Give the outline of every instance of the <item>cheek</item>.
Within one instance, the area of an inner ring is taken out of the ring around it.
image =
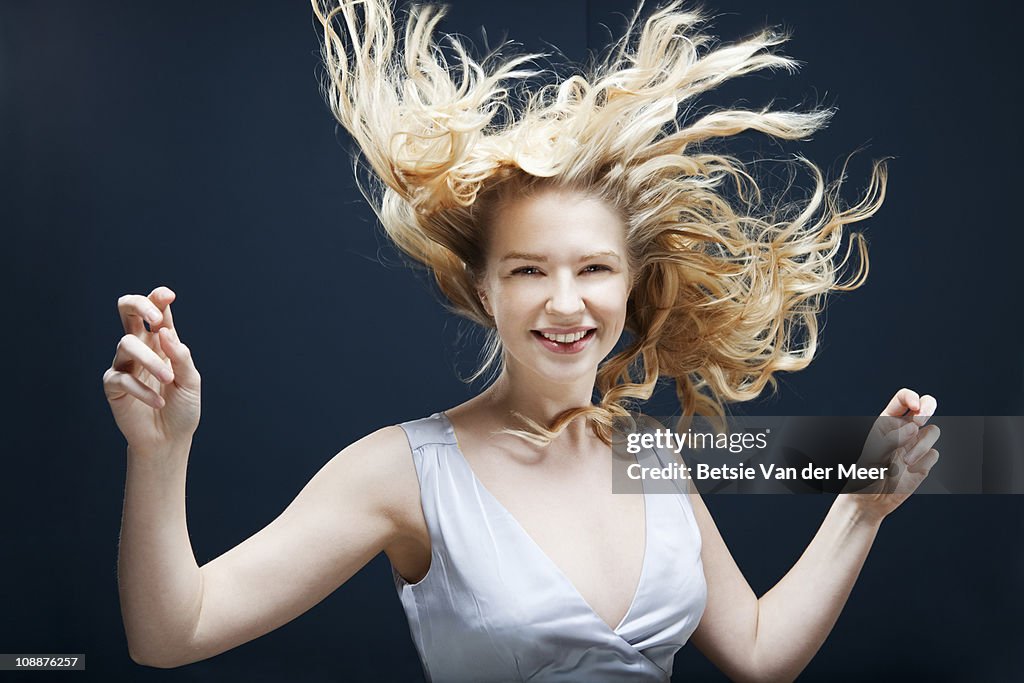
[[[620,317],[624,316],[627,308],[629,295],[628,283],[623,279],[617,279],[602,284],[600,288],[595,292],[594,302],[601,307],[601,309],[609,314]]]
[[[628,299],[629,295],[628,288],[624,286],[616,287],[614,295],[609,298],[609,303],[603,314],[605,319],[611,333],[607,342],[614,345],[625,330],[625,325],[628,309]]]
[[[490,305],[496,321],[500,325],[508,326],[513,325],[528,315],[531,309],[531,296],[525,287],[495,285],[490,290]]]

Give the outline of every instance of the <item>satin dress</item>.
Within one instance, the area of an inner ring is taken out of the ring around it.
[[[645,480],[646,543],[641,576],[631,604],[620,623],[613,630],[589,605],[565,575],[494,496],[479,481],[458,446],[451,422],[443,412],[401,424],[408,437],[419,481],[422,507],[432,546],[430,569],[420,581],[410,585],[392,568],[394,579],[427,680],[434,683],[518,681],[669,682],[675,653],[687,642],[703,615],[707,593],[700,555],[701,539],[688,497],[681,493],[651,493]],[[664,466],[665,457],[653,449],[636,455],[642,466]]]

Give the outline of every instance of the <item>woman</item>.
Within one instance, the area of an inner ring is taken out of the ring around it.
[[[390,236],[410,257],[430,267],[454,309],[491,331],[489,361],[498,376],[481,394],[460,406],[368,435],[332,458],[274,523],[200,569],[194,560],[184,520],[184,484],[191,439],[199,420],[200,376],[174,325],[169,288],[120,298],[125,334],[104,380],[106,395],[130,448],[119,569],[123,615],[133,660],[162,668],[198,661],[265,634],[313,607],[382,550],[387,554],[428,677],[434,680],[668,680],[674,654],[689,638],[729,676],[740,681],[795,678],[819,648],[841,610],[882,519],[911,494],[936,461],[936,428],[922,426],[936,408],[934,399],[901,389],[882,413],[904,421],[892,434],[902,475],[890,494],[839,496],[807,551],[779,584],[758,600],[738,570],[698,494],[614,496],[608,464],[613,422],[629,413],[628,402],[647,399],[661,375],[674,378],[684,414],[721,415],[723,402],[754,399],[780,370],[800,370],[814,357],[817,313],[827,292],[859,286],[866,272],[865,262],[849,282],[839,283],[837,256],[844,226],[872,215],[884,196],[884,167],[877,166],[867,198],[849,210],[838,209],[837,188],[825,188],[815,166],[816,192],[803,206],[764,208],[742,163],[711,151],[710,141],[751,129],[782,138],[803,138],[826,122],[826,112],[714,111],[673,130],[678,105],[730,77],[763,68],[789,68],[794,63],[769,51],[784,38],[769,33],[705,52],[709,40],[691,31],[700,18],[671,4],[632,28],[588,80],[578,76],[536,92],[515,112],[508,102],[509,83],[537,74],[519,69],[529,57],[479,66],[453,41],[462,76],[457,80],[430,38],[440,13],[428,7],[411,11],[401,55],[396,52],[390,8],[375,0],[313,7],[323,26],[331,108],[360,147],[379,185],[366,191]],[[672,456],[651,451],[637,457],[655,465]]]

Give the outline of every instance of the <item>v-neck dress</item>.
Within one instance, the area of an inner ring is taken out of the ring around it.
[[[401,424],[410,442],[420,487],[422,507],[432,546],[430,570],[419,582],[410,585],[392,568],[394,579],[427,680],[435,683],[517,681],[669,682],[674,656],[697,627],[706,605],[706,585],[700,557],[701,539],[688,497],[683,493],[652,493],[644,483],[646,538],[642,572],[631,604],[614,630],[588,604],[577,589],[499,501],[479,481],[458,446],[451,423],[443,412]],[[637,454],[642,466],[666,466],[665,457],[653,449]]]

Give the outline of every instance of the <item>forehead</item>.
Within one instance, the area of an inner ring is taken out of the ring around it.
[[[500,254],[507,251],[571,253],[613,250],[621,254],[625,247],[625,226],[617,212],[601,199],[570,190],[544,189],[533,194],[505,200],[494,214],[489,239],[492,254]]]

